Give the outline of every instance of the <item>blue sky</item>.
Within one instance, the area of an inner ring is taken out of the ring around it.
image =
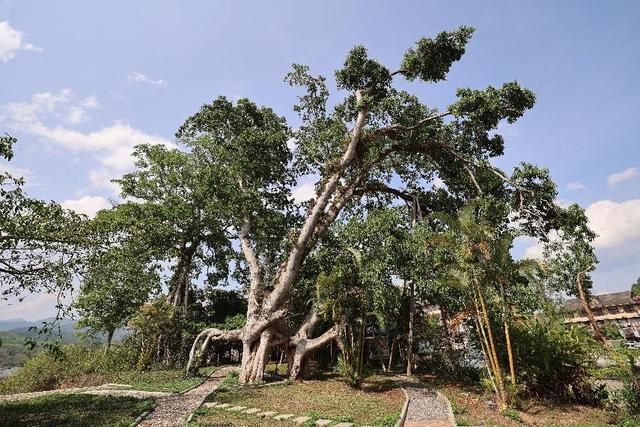
[[[206,1],[0,1],[0,129],[20,138],[14,161],[1,166],[27,175],[30,195],[62,202],[68,207],[91,213],[117,197],[108,180],[130,169],[130,147],[141,142],[172,143],[175,130],[189,114],[220,94],[233,98],[247,97],[273,108],[296,124],[291,109],[297,93],[282,82],[292,62],[308,64],[314,72],[330,76],[353,44],[366,44],[371,54],[395,70],[404,51],[420,38],[462,25],[473,25],[477,30],[463,59],[454,66],[445,84],[401,84],[430,104],[442,108],[453,100],[456,87],[484,87],[515,79],[538,94],[537,106],[515,125],[500,127],[507,142],[506,155],[496,164],[507,169],[524,160],[548,167],[560,188],[560,202],[577,202],[586,208],[594,228],[600,235],[596,245],[601,262],[594,276],[597,291],[626,290],[640,273],[640,119],[640,39],[635,28],[640,16],[640,3],[633,1],[532,1],[528,2],[426,1],[221,2]],[[0,318],[16,317],[39,318],[51,314],[50,299],[32,296],[24,305],[0,306]],[[533,242],[523,242],[516,250],[534,254]]]

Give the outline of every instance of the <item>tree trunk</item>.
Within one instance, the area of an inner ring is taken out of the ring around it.
[[[188,247],[186,243],[181,244],[181,254],[172,279],[173,288],[168,296],[167,300],[173,307],[182,306],[186,306],[188,302],[188,295],[190,278],[190,274],[193,258],[199,245],[199,240],[194,240]]]
[[[511,380],[512,385],[515,386],[516,384],[516,378],[514,361],[512,349],[510,336],[509,325],[506,318],[504,321],[504,329],[507,349],[508,355]]]
[[[289,377],[292,381],[298,379],[305,369],[305,364],[307,361],[309,353],[327,344],[337,338],[338,334],[338,327],[334,325],[334,326],[318,337],[316,338],[310,339],[302,337],[294,338],[292,342],[293,349],[288,357],[291,361],[289,372]]]
[[[396,337],[394,336],[392,340],[391,346],[389,354],[388,365],[387,366],[388,371],[391,371],[393,366],[393,359],[394,351],[397,341]]]
[[[606,338],[601,331],[586,299],[586,295],[584,291],[582,283],[585,272],[579,272],[576,277],[576,282],[578,293],[579,299],[581,303],[582,307],[585,312],[594,333],[595,338],[602,343],[606,345]]]
[[[502,281],[500,281],[500,285],[501,299],[503,311],[503,324],[504,328],[506,345],[507,349],[509,366],[512,386],[516,386],[516,379],[515,368],[512,349],[511,342],[509,324],[508,314],[510,314],[509,306],[507,303],[505,294],[504,289],[504,285]]]
[[[499,360],[497,355],[495,343],[489,317],[479,284],[476,282],[477,299],[480,303],[482,320],[480,322],[482,326],[483,319],[486,330],[487,348],[494,367],[494,373],[498,391],[499,408],[502,412],[507,406],[506,396],[504,388],[504,384],[501,370]]]
[[[412,376],[413,360],[413,352],[414,330],[414,313],[415,309],[414,290],[414,284],[411,280],[410,285],[409,318],[408,332],[407,355],[407,368],[406,373],[408,377]]]
[[[112,343],[113,336],[114,334],[114,330],[110,330],[108,331],[107,332],[107,336],[106,347],[105,352],[108,352],[111,347]]]

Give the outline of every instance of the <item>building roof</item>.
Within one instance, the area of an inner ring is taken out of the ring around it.
[[[639,304],[640,302],[632,298],[630,291],[626,291],[622,292],[612,293],[592,296],[590,307],[593,308],[597,308],[613,306],[628,305]],[[570,299],[565,302],[564,307],[567,311],[577,311],[581,310],[581,304],[579,299]]]

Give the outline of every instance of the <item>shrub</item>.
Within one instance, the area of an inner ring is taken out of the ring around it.
[[[594,364],[595,358],[601,347],[584,328],[576,326],[565,326],[560,319],[549,317],[526,320],[517,324],[513,329],[514,352],[517,374],[529,394],[544,397],[552,397],[586,403],[598,403],[606,394],[602,388],[593,386],[589,379],[589,370]]]
[[[640,415],[640,367],[636,366],[634,357],[629,355],[629,360],[631,372],[628,378],[625,379],[622,391],[622,397],[626,407],[627,411],[630,415],[636,416]]]
[[[606,338],[610,340],[618,340],[624,337],[623,336],[618,325],[614,321],[610,321],[603,324],[601,328],[601,331]]]
[[[358,388],[361,384],[362,379],[355,368],[346,361],[344,357],[340,355],[337,360],[336,371],[344,380],[350,387]]]
[[[27,361],[24,366],[14,374],[0,381],[0,394],[19,392],[37,391],[48,390],[61,387],[72,380],[75,384],[82,383],[83,377],[95,374],[102,374],[122,370],[130,370],[135,364],[136,356],[131,347],[125,344],[113,345],[109,351],[105,352],[104,346],[73,344],[61,347],[58,352],[42,351]]]

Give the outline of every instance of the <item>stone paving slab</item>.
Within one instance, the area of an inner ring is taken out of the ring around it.
[[[257,408],[251,408],[244,411],[243,412],[247,414],[255,414],[261,411],[261,409]]]
[[[285,420],[291,418],[295,416],[295,414],[282,414],[277,416],[273,419],[280,420]]]
[[[277,412],[275,411],[267,411],[259,413],[258,412],[257,416],[262,417],[271,417],[277,414]]]
[[[311,417],[306,416],[302,416],[297,418],[296,418],[292,420],[294,423],[299,424],[303,424],[311,419]]]
[[[334,425],[333,427],[352,427],[353,425],[353,423],[350,423],[345,422]]]
[[[78,393],[80,394],[103,395],[121,397],[149,398],[160,398],[164,397],[173,396],[175,393],[163,392],[144,391],[132,390],[115,390],[101,389],[99,390],[89,390]]]
[[[229,411],[238,412],[248,408],[245,406],[236,406],[226,409]]]
[[[317,420],[315,423],[316,426],[326,426],[334,422],[333,420],[323,419],[319,419],[321,420]]]

